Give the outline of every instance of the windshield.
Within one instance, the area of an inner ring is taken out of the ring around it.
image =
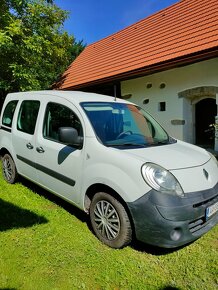
[[[162,127],[146,112],[141,108],[132,104],[119,103],[113,102],[88,102],[81,104],[89,119],[92,125],[97,136],[104,145],[117,147],[118,146],[135,146],[144,147],[165,144],[172,142],[168,135]]]

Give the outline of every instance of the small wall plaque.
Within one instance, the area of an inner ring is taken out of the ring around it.
[[[171,124],[174,125],[185,125],[185,120],[174,119],[176,120],[171,120]]]

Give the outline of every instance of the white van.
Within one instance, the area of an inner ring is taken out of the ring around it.
[[[188,243],[198,238],[218,223],[218,164],[216,159],[203,149],[174,139],[147,113],[139,107],[127,101],[107,96],[81,92],[61,91],[40,91],[36,92],[14,93],[8,94],[3,105],[0,122],[0,150],[4,179],[10,183],[14,183],[20,174],[75,205],[89,214],[93,230],[98,238],[103,242],[113,248],[120,248],[130,243],[133,237],[146,243],[168,248],[177,247]]]

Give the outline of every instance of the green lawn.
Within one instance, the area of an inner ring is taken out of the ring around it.
[[[218,226],[194,243],[174,252],[161,251],[151,247],[135,243],[121,250],[114,250],[100,243],[91,232],[87,224],[87,216],[80,211],[32,184],[23,180],[19,183],[12,185],[7,184],[0,174],[0,289],[53,289],[135,289],[204,289],[211,290],[218,289]]]

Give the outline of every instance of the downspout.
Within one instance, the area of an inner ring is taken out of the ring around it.
[[[215,116],[215,142],[214,149],[217,153],[218,151],[218,94],[216,94],[216,98],[217,110],[217,116]]]
[[[115,83],[114,85],[114,101],[116,101],[117,97],[117,87]]]

